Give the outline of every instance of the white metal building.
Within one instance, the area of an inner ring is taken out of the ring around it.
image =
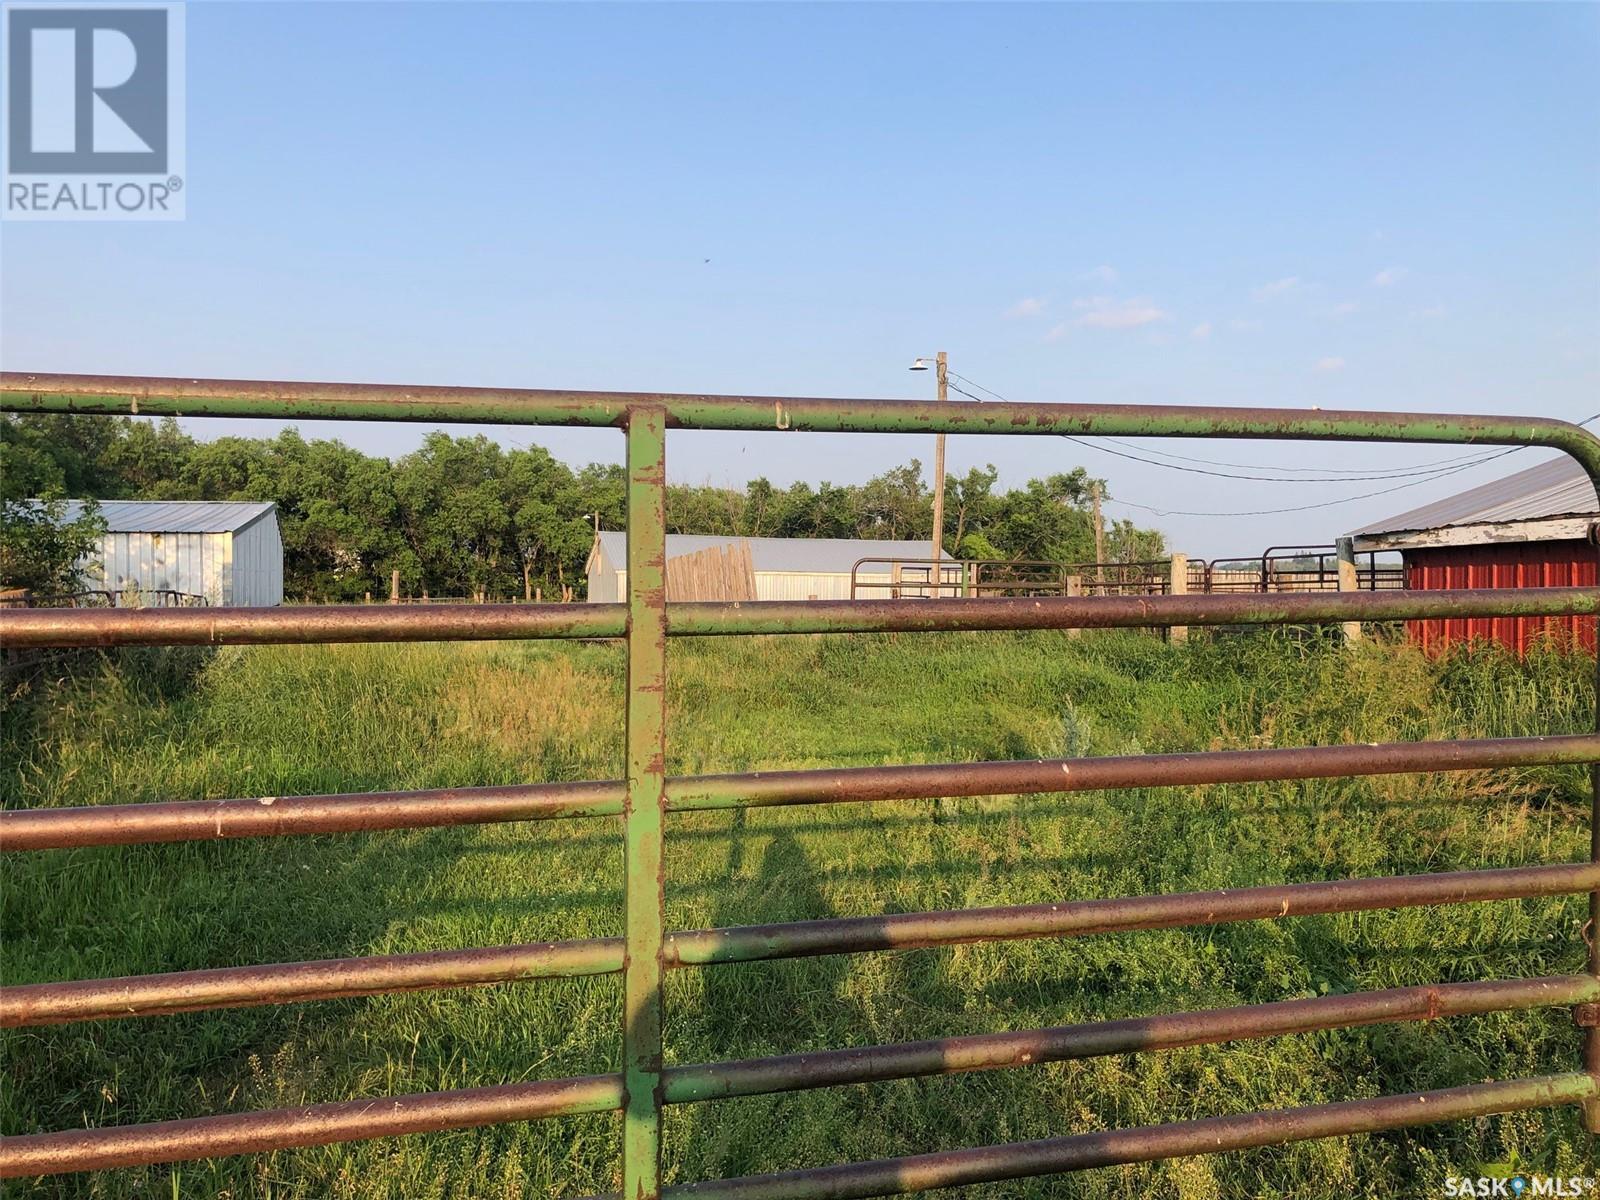
[[[108,529],[87,573],[97,587],[116,592],[167,590],[205,596],[211,605],[270,606],[283,603],[283,550],[274,502],[142,501],[99,501],[99,509]],[[71,501],[66,518],[75,519],[82,510],[83,501]]]
[[[930,567],[905,566],[898,574],[886,560],[931,559],[932,542],[892,540],[747,538],[668,534],[666,555],[671,559],[709,549],[746,544],[750,549],[758,600],[850,600],[852,569],[860,559],[879,560],[863,562],[857,578],[860,583],[906,583],[905,596],[925,591]],[[587,599],[592,602],[618,602],[626,599],[626,533],[599,531],[586,566],[588,582]],[[942,573],[952,586],[960,581],[960,566],[948,558]],[[860,598],[889,599],[892,592],[885,586],[862,592]]]

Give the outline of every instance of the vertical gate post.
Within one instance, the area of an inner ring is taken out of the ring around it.
[[[1175,553],[1171,556],[1169,586],[1169,595],[1186,595],[1188,591],[1188,556],[1183,553]],[[1187,640],[1188,628],[1184,626],[1174,626],[1169,628],[1168,634],[1170,643],[1182,643]]]
[[[1360,591],[1359,578],[1354,560],[1353,539],[1349,537],[1341,537],[1336,540],[1337,560],[1337,589],[1340,593]],[[1341,625],[1344,639],[1348,644],[1360,641],[1363,635],[1362,627],[1359,622],[1346,622]]]
[[[666,644],[664,411],[654,408],[632,408],[627,423],[627,664],[625,848],[625,924],[623,1066],[625,1094],[623,1152],[623,1200],[654,1200],[659,1195],[662,1041],[663,844],[666,711]]]
[[[1083,595],[1083,588],[1082,577],[1077,575],[1069,575],[1064,577],[1063,584],[1063,594],[1067,597],[1079,597]],[[1066,631],[1067,637],[1074,639],[1081,637],[1083,629],[1075,627]]]
[[[1585,928],[1588,972],[1594,976],[1600,976],[1600,890],[1590,894],[1588,922]],[[1591,862],[1600,864],[1600,763],[1592,763],[1590,767],[1591,802],[1590,822],[1591,844]],[[1600,1028],[1591,1022],[1584,1028],[1583,1065],[1589,1075],[1600,1080]],[[1590,1134],[1600,1134],[1600,1098],[1591,1098],[1583,1102],[1584,1124]],[[1595,678],[1596,694],[1596,731],[1600,733],[1600,647],[1597,647]],[[1600,478],[1591,471],[1591,478],[1600,490]],[[1595,540],[1596,526],[1591,528],[1591,542]]]

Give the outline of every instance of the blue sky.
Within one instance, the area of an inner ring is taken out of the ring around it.
[[[0,230],[0,350],[6,369],[911,398],[931,394],[932,376],[905,371],[912,356],[948,349],[954,370],[1012,399],[1415,409],[1586,417],[1600,409],[1600,5],[571,5],[190,3],[188,17],[188,221],[175,224],[15,223]],[[1358,484],[1286,485],[1182,475],[1052,439],[952,438],[951,470],[992,461],[1008,482],[1080,464],[1107,478],[1113,498],[1169,511],[1284,508],[1376,489]],[[674,434],[668,473],[682,482],[859,480],[932,449],[930,438]],[[1207,556],[1317,540],[1538,460],[1531,451],[1479,471],[1318,512],[1224,519],[1109,509],[1167,529],[1176,548]],[[1369,469],[1449,458],[1460,449],[1183,442],[1159,449],[1237,462]],[[514,429],[505,440],[542,443],[572,462],[618,457],[621,437],[607,432]],[[418,444],[424,427],[303,424],[305,432],[396,455]],[[241,431],[245,423],[194,422],[198,434]]]

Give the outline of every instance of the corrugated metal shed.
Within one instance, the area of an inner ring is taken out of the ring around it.
[[[748,538],[668,534],[666,551],[669,559],[710,549],[743,543],[749,545],[758,600],[849,599],[852,567],[859,559],[929,559],[932,554],[932,541],[861,539]],[[598,535],[588,563],[588,601],[615,602],[626,597],[626,533],[602,530]],[[858,578],[863,582],[889,583],[891,577],[887,566],[868,562]]]
[[[759,572],[849,574],[855,561],[864,558],[928,558],[933,554],[931,541],[738,537],[668,534],[667,553],[669,558],[698,552],[713,547],[725,547],[740,543],[749,545],[754,571]],[[602,531],[597,536],[609,560],[620,565],[626,560],[626,536],[624,532]]]
[[[99,512],[108,527],[100,548],[86,563],[86,573],[100,587],[117,592],[147,592],[168,591],[204,596],[211,605],[273,606],[283,603],[283,551],[274,502],[99,501]],[[81,514],[85,501],[69,501],[67,515],[70,520]]]
[[[1593,485],[1581,467],[1567,455],[1555,459],[1415,509],[1411,509],[1353,531],[1352,537],[1469,524],[1494,523],[1600,512]]]

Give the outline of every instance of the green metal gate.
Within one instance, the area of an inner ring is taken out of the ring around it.
[[[0,411],[605,426],[625,431],[629,482],[626,605],[0,611],[0,638],[9,648],[616,637],[627,641],[626,779],[387,793],[4,811],[0,816],[0,851],[44,849],[621,815],[625,834],[626,926],[621,937],[19,986],[0,991],[0,1025],[24,1026],[610,973],[623,975],[622,1071],[616,1073],[132,1125],[6,1137],[0,1144],[0,1177],[18,1177],[254,1152],[590,1112],[623,1113],[622,1194],[630,1200],[666,1196],[871,1197],[1406,1126],[1537,1107],[1583,1104],[1588,1129],[1600,1132],[1600,953],[1589,933],[1600,913],[1600,801],[1595,804],[1590,861],[1529,867],[672,932],[663,929],[663,844],[668,813],[708,809],[1334,777],[1564,763],[1587,763],[1600,796],[1600,734],[682,777],[666,776],[666,647],[669,636],[1316,623],[1497,615],[1595,615],[1600,588],[1517,590],[666,604],[665,591],[665,442],[668,429],[1277,438],[1543,446],[1567,452],[1600,482],[1600,440],[1565,422],[1529,418],[1253,409],[732,397],[5,374],[0,380]],[[1591,895],[1586,974],[1412,987],[1135,1019],[737,1061],[663,1067],[663,973],[735,962],[1149,929],[1577,893]],[[1569,1007],[1586,1031],[1584,1061],[1571,1072],[1432,1091],[665,1187],[659,1181],[662,1107],[746,1095],[1043,1063],[1326,1029],[1539,1007]]]

